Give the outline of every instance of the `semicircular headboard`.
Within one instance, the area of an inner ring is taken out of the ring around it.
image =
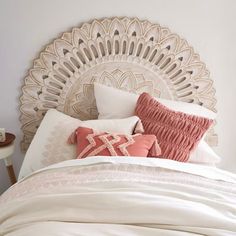
[[[21,145],[23,151],[27,149],[47,109],[54,108],[71,116],[83,119],[97,119],[97,113],[93,90],[93,82],[98,81],[105,84],[135,93],[141,93],[145,91],[155,96],[192,103],[196,103],[214,111],[216,103],[213,81],[209,77],[209,73],[204,64],[186,41],[165,27],[135,18],[106,18],[102,20],[95,20],[90,23],[85,23],[80,27],[73,28],[71,32],[64,32],[60,38],[56,39],[41,52],[39,58],[34,60],[33,65],[25,79],[25,83],[22,88],[23,94],[20,99],[21,103],[20,110],[20,119],[24,136]],[[217,144],[217,137],[212,126],[206,138],[207,142],[212,146]]]

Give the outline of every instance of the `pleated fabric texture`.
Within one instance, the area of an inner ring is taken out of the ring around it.
[[[152,134],[156,135],[159,144],[162,151],[161,158],[165,158],[183,162],[187,162],[190,154],[194,149],[197,145],[205,133],[209,128],[213,122],[213,120],[193,115],[189,115],[185,113],[181,112],[174,111],[168,108],[153,98],[147,93],[142,93],[137,102],[135,110],[135,114],[141,119],[144,129],[144,134]]]

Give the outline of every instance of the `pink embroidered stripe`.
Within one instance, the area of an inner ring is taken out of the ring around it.
[[[135,111],[136,115],[140,118],[144,127],[145,134],[152,134],[156,135],[157,139],[162,151],[161,157],[175,160],[184,162],[188,161],[189,156],[190,152],[194,149],[204,134],[209,128],[213,121],[209,119],[192,115],[189,115],[184,113],[171,110],[163,105],[146,93],[142,93],[138,99]]]

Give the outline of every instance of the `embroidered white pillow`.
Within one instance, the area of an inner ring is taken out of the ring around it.
[[[103,120],[94,120],[82,121],[78,119],[73,118],[54,109],[52,109],[47,112],[38,129],[26,153],[19,175],[18,180],[25,176],[37,170],[56,163],[67,160],[76,158],[76,150],[75,146],[67,144],[67,140],[70,135],[77,127],[81,125],[84,127],[92,128],[100,131],[107,132],[117,133],[122,134],[132,134],[139,120],[138,116],[134,116],[127,118],[123,119]]]

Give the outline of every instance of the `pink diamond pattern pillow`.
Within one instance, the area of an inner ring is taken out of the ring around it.
[[[90,156],[136,156],[145,157],[150,156],[155,157],[161,155],[161,150],[157,142],[155,135],[144,135],[140,134],[130,135],[122,135],[96,131],[90,128],[83,127],[79,127],[76,131],[77,141],[77,152],[78,158],[84,158]],[[69,141],[73,141],[70,138]]]
[[[178,161],[187,162],[190,154],[198,144],[200,140],[213,122],[213,120],[193,115],[189,115],[185,113],[181,112],[174,111],[166,107],[146,93],[142,93],[137,102],[135,110],[136,115],[140,118],[143,125],[145,131],[144,134],[154,134],[157,138],[157,139],[162,151],[161,157]]]

